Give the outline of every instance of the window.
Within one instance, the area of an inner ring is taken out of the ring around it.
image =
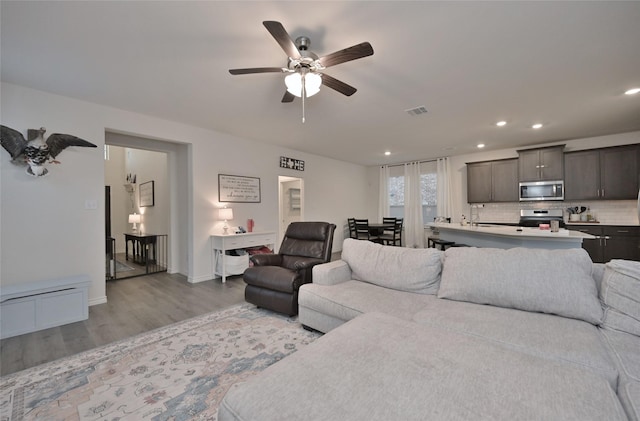
[[[425,222],[433,221],[437,214],[437,171],[435,162],[428,162],[421,165],[421,192],[422,198],[423,220]],[[390,168],[390,174],[388,182],[389,201],[390,209],[390,216],[395,217],[404,217],[404,183],[403,166]]]

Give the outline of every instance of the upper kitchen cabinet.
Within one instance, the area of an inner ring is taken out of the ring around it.
[[[613,147],[565,153],[565,200],[586,200],[590,199],[621,200],[632,200],[638,198],[639,178],[639,164],[640,144],[625,146]]]
[[[467,203],[473,203],[500,202],[518,202],[518,159],[505,159],[503,160],[487,161],[467,164]]]
[[[555,146],[537,149],[521,150],[518,151],[519,157],[518,163],[519,171],[519,181],[554,181],[563,179],[564,171],[564,157],[563,155],[564,145],[559,145]]]

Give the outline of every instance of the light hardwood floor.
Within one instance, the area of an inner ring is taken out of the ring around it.
[[[189,283],[183,275],[159,273],[135,278],[108,281],[106,285],[108,303],[90,306],[88,320],[5,339],[0,341],[0,374],[5,375],[87,350],[157,328],[200,315],[230,307],[244,302],[244,290],[245,284],[241,276],[228,277],[226,283],[222,284],[220,279],[194,284]]]

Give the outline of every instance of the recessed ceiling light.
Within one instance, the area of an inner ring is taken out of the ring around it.
[[[630,89],[625,92],[626,95],[633,95],[639,93],[640,93],[640,88],[632,88],[634,89]]]
[[[531,128],[535,129],[539,129],[543,127],[544,126],[540,123],[537,123],[531,126],[533,127]]]
[[[485,144],[481,143],[476,146],[479,148],[484,148],[485,146]]]
[[[390,151],[386,151],[383,153],[387,156],[391,155],[391,152]]]
[[[496,125],[501,127],[506,125],[508,123],[505,121],[500,121],[496,123]]]

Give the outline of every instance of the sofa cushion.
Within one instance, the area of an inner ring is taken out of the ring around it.
[[[640,421],[640,382],[629,381],[623,383],[619,386],[618,395],[630,421]]]
[[[385,246],[367,241],[350,239],[345,239],[341,257],[351,267],[353,279],[354,279],[401,291],[407,291],[425,294],[435,294],[438,289],[442,267],[441,257],[443,252],[435,249],[419,249]]]
[[[640,382],[640,337],[626,333],[613,331],[606,329],[600,329],[600,332],[604,337],[612,352],[615,361],[622,376]]]
[[[441,284],[437,297],[537,312],[550,313],[586,321],[593,324],[600,324],[603,314],[592,273],[592,262],[585,249],[551,250],[520,248],[505,249],[462,247],[449,249],[445,252]]]
[[[242,420],[367,420],[518,420],[527,419],[550,420],[622,420],[626,418],[615,394],[606,381],[590,372],[500,347],[490,342],[428,326],[422,326],[379,313],[368,313],[345,324],[320,338],[306,348],[287,357],[246,382],[233,385],[221,402],[218,414],[219,421]]]
[[[626,333],[614,331],[607,329],[599,329],[610,349],[620,373],[620,380],[618,388],[618,395],[624,408],[627,412],[629,419],[636,421],[640,420],[640,337]]]
[[[600,297],[605,306],[605,311],[603,321],[603,325],[606,327],[640,336],[640,262],[621,260],[612,260],[606,264],[600,293]]]
[[[619,378],[617,368],[597,327],[584,321],[547,314],[441,299],[435,299],[426,307],[414,315],[413,320],[420,324],[433,326],[478,337],[502,346],[561,363],[590,370],[606,379],[615,390]]]
[[[415,313],[426,307],[429,303],[438,300],[434,295],[410,293],[390,289],[359,281],[352,280],[334,285],[319,285],[314,283],[301,286],[298,299],[300,309],[300,321],[304,324],[317,330],[318,326],[310,325],[304,318],[305,310],[310,309],[328,315],[346,322],[364,313],[377,311],[389,314],[409,321]]]

